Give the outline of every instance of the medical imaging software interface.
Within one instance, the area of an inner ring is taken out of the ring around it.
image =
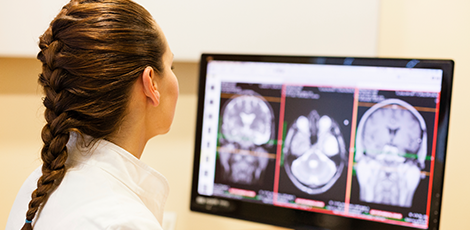
[[[382,67],[223,61],[212,60],[208,63],[205,90],[198,189],[198,194],[222,197],[309,211],[369,220],[418,228],[427,228],[429,216],[439,104],[442,76],[442,70]]]

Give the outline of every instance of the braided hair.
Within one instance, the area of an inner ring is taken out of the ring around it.
[[[129,0],[71,0],[59,13],[41,37],[39,43],[40,51],[36,57],[42,62],[42,73],[40,73],[38,82],[43,88],[45,96],[43,100],[46,122],[41,134],[44,145],[41,151],[42,164],[42,174],[37,183],[37,188],[32,194],[26,217],[26,223],[21,230],[32,229],[31,223],[39,208],[45,204],[48,196],[60,183],[66,173],[67,150],[66,146],[72,131],[90,136],[95,140],[106,138],[116,131],[126,114],[131,88],[144,69],[149,66],[159,73],[163,71],[162,56],[165,51],[166,44],[151,15],[141,6]]]

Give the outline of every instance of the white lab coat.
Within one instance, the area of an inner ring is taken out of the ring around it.
[[[167,180],[158,172],[142,162],[127,151],[112,143],[103,140],[99,141],[91,148],[86,148],[82,145],[74,132],[67,145],[69,156],[66,164],[67,172],[61,183],[51,195],[46,203],[33,220],[33,230],[65,230],[82,229],[87,230],[110,229],[114,230],[137,229],[161,230],[163,211],[169,188]],[[37,168],[25,182],[19,192],[13,206],[7,223],[6,230],[19,230],[23,226],[28,205],[32,193],[41,174],[41,168]]]

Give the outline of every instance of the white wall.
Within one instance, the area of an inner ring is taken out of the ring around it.
[[[9,57],[35,57],[39,49],[37,44],[39,40],[38,38],[48,27],[50,22],[58,13],[67,0],[43,0],[39,1],[35,0],[0,0],[0,56]]]
[[[202,52],[255,53],[277,54],[355,56],[376,56],[379,0],[327,0],[259,0],[255,1],[249,0],[228,1],[212,0],[174,0],[168,1],[158,0],[136,0],[150,11],[156,20],[162,27],[169,41],[177,61],[197,61]],[[38,38],[44,31],[50,22],[67,0],[0,0],[0,56],[35,57],[38,51],[37,44]]]
[[[289,0],[243,0],[233,1],[205,0],[201,1],[187,0],[157,1],[151,0],[138,0],[151,11],[157,22],[161,25],[167,36],[176,58],[180,60],[197,60],[202,52],[249,53],[312,55],[376,56],[379,1],[375,0]]]

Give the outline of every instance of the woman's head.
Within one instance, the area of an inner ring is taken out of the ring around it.
[[[72,126],[85,134],[98,138],[105,137],[114,131],[124,114],[132,85],[146,67],[150,66],[157,72],[163,72],[162,56],[167,49],[166,41],[149,13],[137,4],[127,0],[93,0],[73,0],[63,8],[59,14],[51,23],[49,28],[40,39],[39,45],[41,50],[37,57],[43,64],[43,72],[40,76],[39,82],[44,88],[46,96],[43,104],[54,114],[45,114],[52,120],[57,116],[64,113],[75,119]],[[57,104],[59,100],[66,104]]]
[[[46,124],[41,132],[44,145],[41,153],[43,161],[43,175],[38,182],[38,189],[33,193],[26,219],[32,221],[38,208],[46,199],[48,195],[65,174],[65,162],[67,158],[66,144],[72,131],[88,135],[96,139],[107,138],[116,132],[128,112],[128,106],[133,85],[146,69],[150,69],[161,78],[168,76],[173,77],[165,57],[172,54],[162,32],[151,16],[144,8],[129,0],[73,0],[66,5],[52,22],[44,34],[40,38],[38,59],[43,63],[42,72],[39,77],[39,84],[43,87],[45,95],[44,99]],[[157,77],[156,81],[169,82]]]

